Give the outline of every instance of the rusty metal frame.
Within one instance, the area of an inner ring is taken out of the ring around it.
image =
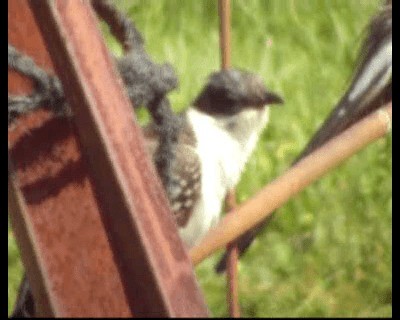
[[[9,0],[9,41],[20,50],[32,56],[38,64],[51,68],[51,63],[32,15],[31,9],[41,30],[54,65],[74,114],[72,121],[56,118],[48,112],[40,110],[21,118],[17,126],[9,131],[9,154],[14,170],[9,169],[9,192],[11,221],[34,296],[38,299],[38,315],[66,317],[119,317],[133,316],[187,317],[208,316],[208,311],[197,283],[189,257],[180,239],[163,190],[143,147],[143,138],[108,51],[104,43],[89,1],[57,0],[30,1],[22,0]],[[9,92],[29,92],[26,80],[9,71]]]

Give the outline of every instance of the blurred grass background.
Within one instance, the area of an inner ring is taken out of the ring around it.
[[[240,302],[243,317],[390,317],[392,313],[392,231],[391,224],[392,202],[392,134],[371,145],[280,208],[269,227],[256,241],[240,263]],[[232,0],[232,66],[257,72],[264,78],[267,86],[285,98],[285,106],[272,108],[270,125],[264,133],[238,187],[238,198],[241,203],[287,168],[341,96],[350,80],[365,26],[380,4],[378,0],[311,0],[305,1],[283,0]],[[117,2],[133,19],[144,36],[149,53],[159,62],[170,62],[175,68],[180,80],[180,88],[169,95],[175,111],[183,110],[200,90],[210,72],[220,68],[217,8],[216,0],[189,1],[171,0],[134,0]],[[212,270],[219,254],[198,265],[196,272],[213,316],[228,317],[225,297],[225,277],[216,275]],[[8,311],[12,309],[22,272],[18,251],[9,225],[8,238]],[[107,40],[115,53],[121,52],[114,40],[107,36]]]

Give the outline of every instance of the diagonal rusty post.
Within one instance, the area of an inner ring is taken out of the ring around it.
[[[39,297],[42,286],[48,308],[38,305],[39,315],[72,317],[77,316],[175,316],[180,317],[207,316],[208,312],[194,276],[193,269],[179,236],[161,186],[143,148],[143,140],[127,98],[122,91],[121,81],[115,76],[113,64],[99,32],[96,19],[88,1],[31,1],[30,5],[41,28],[74,114],[74,127],[65,120],[52,118],[48,112],[38,111],[22,119],[15,132],[8,133],[11,159],[15,169],[15,186],[20,186],[26,203],[27,216],[21,216],[23,206],[14,206],[13,227],[23,220],[16,237],[36,246],[35,268],[30,266],[28,256],[31,248],[21,246],[21,252],[35,298]],[[24,10],[30,24],[34,25],[25,1],[14,1],[14,11],[9,12],[12,18]],[[9,40],[22,51],[25,32],[20,32],[15,41]],[[27,139],[23,129],[34,131],[21,148],[19,139]],[[28,228],[32,237],[26,238]],[[39,152],[29,147],[39,147]],[[10,188],[11,195],[16,193]]]

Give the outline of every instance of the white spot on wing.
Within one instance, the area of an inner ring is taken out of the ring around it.
[[[368,64],[364,66],[363,71],[359,77],[353,89],[349,95],[349,101],[351,102],[357,99],[362,95],[365,94],[371,85],[371,83],[377,76],[380,73],[387,68],[386,72],[391,74],[392,70],[392,41],[390,40],[384,45],[380,49],[369,62]],[[382,78],[386,78],[386,73]]]
[[[347,108],[343,107],[339,110],[338,115],[339,117],[343,117],[346,113],[346,109]]]

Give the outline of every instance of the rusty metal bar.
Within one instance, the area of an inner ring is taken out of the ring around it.
[[[227,281],[227,300],[229,315],[233,318],[239,318],[240,316],[239,298],[238,289],[238,249],[235,242],[231,242],[226,246],[227,254],[227,271],[226,275]],[[224,70],[231,68],[231,35],[230,31],[231,25],[231,9],[230,0],[218,0],[218,10],[220,23],[219,27],[220,31],[221,68]],[[226,210],[230,211],[230,214],[235,214],[234,208],[237,206],[236,199],[236,190],[233,189],[229,191],[225,200],[225,204]]]
[[[292,167],[261,190],[254,196],[238,207],[235,215],[227,214],[217,226],[196,246],[191,249],[190,253],[193,263],[197,264],[217,250],[238,237],[272,214],[273,211],[281,206],[292,197],[333,168],[360,150],[364,147],[387,134],[391,127],[392,115],[392,104],[391,102],[364,118],[326,143]]]
[[[100,218],[100,211],[86,163],[82,158],[80,148],[73,126],[66,119],[56,118],[48,111],[40,109],[18,119],[17,124],[8,130],[9,160],[9,211],[11,224],[20,250],[22,260],[35,300],[36,316],[49,317],[55,316],[64,317],[127,317],[132,316],[124,290],[104,228]],[[26,0],[8,0],[8,41],[19,50],[32,57],[38,65],[52,72],[52,64],[30,9]],[[9,70],[8,75],[8,93],[27,94],[32,90],[30,81]]]
[[[57,1],[44,0],[39,3],[35,1],[29,2],[45,39],[56,69],[64,86],[66,97],[72,108],[80,142],[89,165],[89,171],[94,182],[98,202],[101,208],[101,213],[124,287],[128,302],[135,316],[186,317],[207,316],[208,312],[194,275],[193,269],[184,246],[179,237],[176,225],[168,205],[167,199],[144,147],[144,141],[140,128],[137,124],[129,101],[123,90],[122,81],[116,76],[114,65],[97,25],[97,20],[88,1],[61,0]]]
[[[55,304],[51,301],[52,298],[45,284],[46,280],[46,276],[38,266],[42,264],[40,253],[35,242],[31,226],[29,223],[29,216],[28,209],[23,196],[17,184],[15,177],[15,173],[9,159],[8,182],[8,203],[9,211],[15,214],[11,214],[11,220],[14,230],[23,230],[26,236],[18,237],[20,248],[23,248],[24,263],[32,279],[36,279],[33,286],[31,286],[31,290],[34,290],[34,295],[36,298],[36,302],[39,315],[54,315],[54,311],[51,307]],[[18,212],[19,218],[14,217],[16,212]]]
[[[238,273],[238,265],[239,255],[238,251],[237,242],[233,241],[227,245],[227,270],[226,268],[227,276],[228,287],[227,294],[227,300],[230,318],[240,318],[239,292]],[[237,208],[236,195],[235,188],[229,192],[226,201],[226,206],[228,211],[229,209],[230,214],[235,215],[235,209]]]
[[[230,0],[218,0],[218,9],[220,21],[220,39],[221,59],[221,63],[222,69],[226,69],[230,68],[231,64],[231,48],[230,50],[231,45],[230,38],[231,40],[230,33],[230,21],[231,13],[230,4]]]

